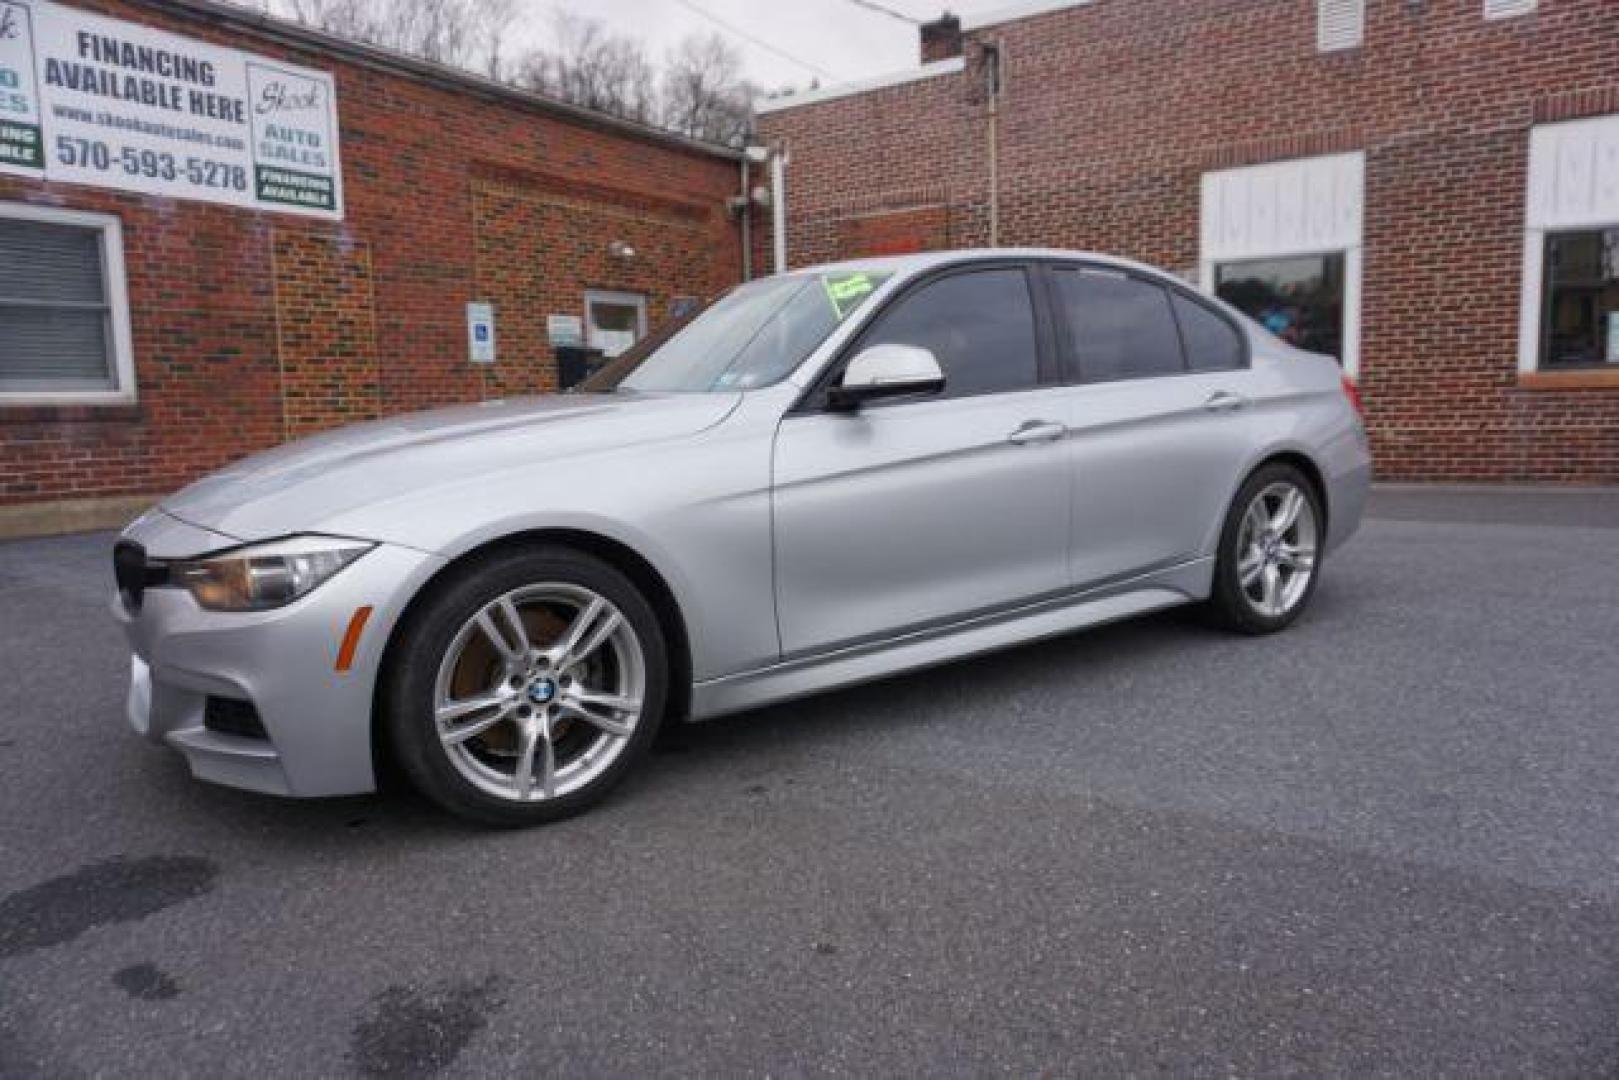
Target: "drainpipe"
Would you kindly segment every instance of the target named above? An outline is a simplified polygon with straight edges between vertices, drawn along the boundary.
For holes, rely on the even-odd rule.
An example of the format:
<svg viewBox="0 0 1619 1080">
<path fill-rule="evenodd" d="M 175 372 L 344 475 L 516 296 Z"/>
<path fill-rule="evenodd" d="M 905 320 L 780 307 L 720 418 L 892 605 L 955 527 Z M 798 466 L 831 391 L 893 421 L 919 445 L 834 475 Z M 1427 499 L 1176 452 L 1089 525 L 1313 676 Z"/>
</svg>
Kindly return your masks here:
<svg viewBox="0 0 1619 1080">
<path fill-rule="evenodd" d="M 989 193 L 989 247 L 998 247 L 1000 242 L 1000 198 L 999 119 L 1004 63 L 1003 44 L 998 40 L 983 43 L 986 87 L 988 103 L 987 132 L 987 146 Z"/>
<path fill-rule="evenodd" d="M 756 199 L 751 186 L 751 166 L 767 164 L 771 157 L 770 149 L 761 145 L 749 145 L 744 148 L 741 164 L 741 191 L 734 203 L 741 208 L 741 232 L 743 247 L 742 272 L 744 283 L 754 278 L 754 259 L 752 229 L 752 214 L 755 205 L 762 205 L 763 197 Z"/>
<path fill-rule="evenodd" d="M 785 167 L 790 157 L 784 145 L 774 148 L 771 160 L 771 171 L 773 224 L 774 272 L 779 275 L 787 271 L 787 238 L 786 188 Z"/>
<path fill-rule="evenodd" d="M 740 212 L 742 255 L 742 271 L 741 276 L 744 283 L 752 280 L 752 245 L 751 228 L 752 206 L 749 187 L 750 179 L 750 162 L 748 156 L 745 152 L 740 162 Z"/>
</svg>

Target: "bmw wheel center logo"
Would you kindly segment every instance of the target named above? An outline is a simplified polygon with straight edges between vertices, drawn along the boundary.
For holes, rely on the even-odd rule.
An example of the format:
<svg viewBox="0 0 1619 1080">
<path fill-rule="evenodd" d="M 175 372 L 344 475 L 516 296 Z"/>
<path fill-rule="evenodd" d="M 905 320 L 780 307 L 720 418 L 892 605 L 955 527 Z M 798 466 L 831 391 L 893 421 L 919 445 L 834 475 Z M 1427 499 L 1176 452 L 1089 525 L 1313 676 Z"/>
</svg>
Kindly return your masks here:
<svg viewBox="0 0 1619 1080">
<path fill-rule="evenodd" d="M 548 678 L 536 680 L 528 688 L 528 696 L 533 703 L 543 705 L 550 703 L 557 695 L 557 687 L 555 682 Z"/>
</svg>

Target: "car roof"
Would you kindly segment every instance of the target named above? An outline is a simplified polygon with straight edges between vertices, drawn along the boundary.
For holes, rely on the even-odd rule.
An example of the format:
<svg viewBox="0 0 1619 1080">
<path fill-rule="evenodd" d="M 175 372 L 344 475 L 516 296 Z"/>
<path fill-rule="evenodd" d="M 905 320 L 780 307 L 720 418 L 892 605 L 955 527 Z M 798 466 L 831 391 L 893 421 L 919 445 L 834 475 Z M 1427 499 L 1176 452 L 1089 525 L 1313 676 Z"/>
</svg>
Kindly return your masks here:
<svg viewBox="0 0 1619 1080">
<path fill-rule="evenodd" d="M 967 248 L 848 260 L 797 268 L 788 273 L 795 274 L 812 274 L 863 271 L 873 272 L 880 271 L 907 275 L 939 267 L 970 262 L 1016 259 L 1053 259 L 1079 261 L 1137 271 L 1163 277 L 1176 277 L 1169 272 L 1154 266 L 1097 252 L 1046 248 Z"/>
</svg>

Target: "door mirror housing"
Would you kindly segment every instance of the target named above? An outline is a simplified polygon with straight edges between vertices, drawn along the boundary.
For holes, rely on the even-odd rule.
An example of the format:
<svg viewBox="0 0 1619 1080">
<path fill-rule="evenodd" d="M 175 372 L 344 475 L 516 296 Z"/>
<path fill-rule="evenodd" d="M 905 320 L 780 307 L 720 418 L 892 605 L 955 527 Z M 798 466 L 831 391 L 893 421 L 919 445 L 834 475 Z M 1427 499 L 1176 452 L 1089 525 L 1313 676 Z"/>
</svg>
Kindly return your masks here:
<svg viewBox="0 0 1619 1080">
<path fill-rule="evenodd" d="M 897 344 L 878 344 L 862 350 L 847 365 L 839 384 L 828 389 L 828 401 L 835 410 L 854 410 L 869 401 L 895 397 L 936 393 L 945 387 L 945 377 L 936 357 L 926 348 Z"/>
</svg>

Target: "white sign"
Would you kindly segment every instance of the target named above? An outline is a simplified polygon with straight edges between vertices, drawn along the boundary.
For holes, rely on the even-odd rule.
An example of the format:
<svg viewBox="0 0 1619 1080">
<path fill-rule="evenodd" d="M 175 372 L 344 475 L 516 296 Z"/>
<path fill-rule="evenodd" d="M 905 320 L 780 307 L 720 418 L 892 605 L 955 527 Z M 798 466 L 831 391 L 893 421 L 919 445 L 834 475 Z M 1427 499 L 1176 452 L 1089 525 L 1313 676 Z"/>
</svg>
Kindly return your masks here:
<svg viewBox="0 0 1619 1080">
<path fill-rule="evenodd" d="M 485 302 L 472 302 L 467 305 L 468 339 L 470 360 L 474 363 L 487 364 L 494 363 L 496 359 L 494 309 L 492 304 Z"/>
<path fill-rule="evenodd" d="M 582 318 L 576 315 L 552 314 L 547 316 L 547 334 L 550 345 L 554 347 L 576 347 L 583 343 L 584 334 Z"/>
<path fill-rule="evenodd" d="M 1607 354 L 1606 359 L 1608 363 L 1619 364 L 1619 309 L 1607 313 Z"/>
<path fill-rule="evenodd" d="M 0 171 L 150 194 L 341 219 L 343 206 L 335 85 L 331 75 L 40 0 L 0 0 Z"/>
</svg>

